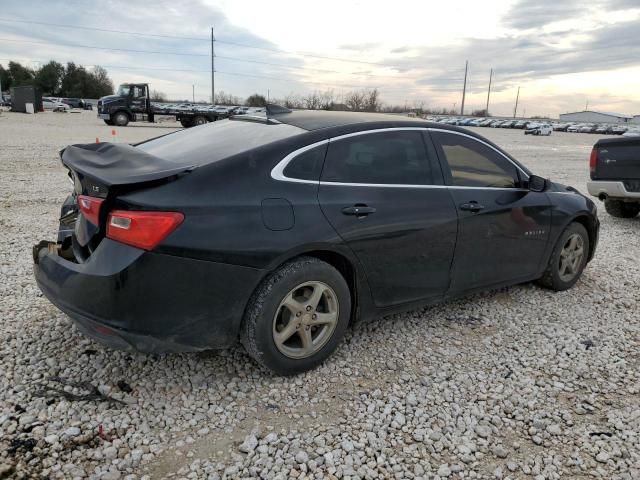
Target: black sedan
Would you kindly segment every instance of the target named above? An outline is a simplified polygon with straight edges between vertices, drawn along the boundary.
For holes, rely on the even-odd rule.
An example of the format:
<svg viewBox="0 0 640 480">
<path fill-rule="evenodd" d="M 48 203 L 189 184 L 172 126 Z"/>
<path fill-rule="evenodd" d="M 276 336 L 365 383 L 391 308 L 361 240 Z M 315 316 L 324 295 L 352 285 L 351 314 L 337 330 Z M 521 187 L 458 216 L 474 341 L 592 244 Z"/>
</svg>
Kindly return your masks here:
<svg viewBox="0 0 640 480">
<path fill-rule="evenodd" d="M 574 189 L 538 177 L 490 141 L 461 128 L 394 116 L 340 112 L 282 112 L 263 118 L 241 116 L 155 138 L 134 146 L 106 143 L 69 146 L 60 155 L 76 187 L 63 206 L 57 242 L 41 242 L 33 248 L 35 276 L 42 291 L 88 335 L 111 346 L 150 352 L 193 351 L 226 347 L 240 341 L 257 362 L 283 375 L 315 368 L 336 349 L 350 323 L 360 318 L 389 314 L 480 290 L 533 281 L 558 291 L 573 287 L 596 249 L 599 227 L 594 203 Z"/>
</svg>

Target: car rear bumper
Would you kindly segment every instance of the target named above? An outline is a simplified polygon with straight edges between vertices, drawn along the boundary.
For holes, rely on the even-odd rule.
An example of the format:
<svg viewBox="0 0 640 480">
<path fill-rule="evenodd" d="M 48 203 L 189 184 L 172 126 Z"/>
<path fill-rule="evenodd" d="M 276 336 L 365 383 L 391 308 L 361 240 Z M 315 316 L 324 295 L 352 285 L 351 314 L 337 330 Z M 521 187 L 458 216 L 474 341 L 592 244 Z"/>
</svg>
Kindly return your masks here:
<svg viewBox="0 0 640 480">
<path fill-rule="evenodd" d="M 85 263 L 78 264 L 58 256 L 55 244 L 43 241 L 34 248 L 34 272 L 39 288 L 50 301 L 73 319 L 84 333 L 100 342 L 116 348 L 155 353 L 193 351 L 228 347 L 236 342 L 244 309 L 251 294 L 261 277 L 261 270 L 143 251 L 105 238 Z"/>
<path fill-rule="evenodd" d="M 640 192 L 632 192 L 627 190 L 623 182 L 619 181 L 589 181 L 587 184 L 587 189 L 590 195 L 603 199 L 610 198 L 636 200 L 640 200 Z"/>
</svg>

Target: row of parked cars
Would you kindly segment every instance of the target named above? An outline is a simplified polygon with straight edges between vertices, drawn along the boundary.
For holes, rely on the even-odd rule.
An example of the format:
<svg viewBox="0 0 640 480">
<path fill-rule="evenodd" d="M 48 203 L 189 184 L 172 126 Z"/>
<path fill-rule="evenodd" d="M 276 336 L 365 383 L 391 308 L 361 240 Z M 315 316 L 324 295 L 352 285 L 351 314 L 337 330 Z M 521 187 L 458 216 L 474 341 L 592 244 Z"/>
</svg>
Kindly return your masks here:
<svg viewBox="0 0 640 480">
<path fill-rule="evenodd" d="M 184 103 L 157 103 L 153 102 L 153 111 L 159 114 L 166 113 L 172 113 L 178 111 L 194 111 L 206 113 L 214 113 L 224 117 L 229 115 L 254 114 L 264 113 L 265 107 L 229 106 L 202 104 Z"/>
<path fill-rule="evenodd" d="M 42 99 L 43 110 L 48 110 L 64 112 L 76 108 L 86 110 L 93 110 L 93 104 L 83 99 L 77 98 L 44 97 Z"/>
<path fill-rule="evenodd" d="M 630 126 L 610 124 L 581 123 L 569 122 L 544 122 L 533 120 L 498 119 L 480 118 L 448 117 L 428 117 L 427 120 L 450 125 L 500 128 L 522 129 L 527 133 L 547 135 L 552 131 L 605 134 L 609 135 L 640 136 L 640 126 Z"/>
</svg>

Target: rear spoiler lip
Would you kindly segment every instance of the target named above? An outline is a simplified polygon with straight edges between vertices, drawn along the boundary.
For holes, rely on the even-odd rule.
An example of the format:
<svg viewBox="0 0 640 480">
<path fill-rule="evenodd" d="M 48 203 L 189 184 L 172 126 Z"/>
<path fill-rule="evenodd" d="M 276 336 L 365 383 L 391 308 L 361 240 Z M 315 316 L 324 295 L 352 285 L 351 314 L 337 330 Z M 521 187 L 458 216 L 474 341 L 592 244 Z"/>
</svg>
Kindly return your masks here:
<svg viewBox="0 0 640 480">
<path fill-rule="evenodd" d="M 114 186 L 138 184 L 159 180 L 192 171 L 197 168 L 197 165 L 179 165 L 149 154 L 129 145 L 104 143 L 100 144 L 70 145 L 59 152 L 63 165 L 72 171 L 92 179 L 109 188 Z M 153 165 L 158 165 L 158 169 L 149 169 Z M 141 172 L 135 172 L 136 167 L 140 167 Z M 104 160 L 102 163 L 96 160 Z"/>
</svg>

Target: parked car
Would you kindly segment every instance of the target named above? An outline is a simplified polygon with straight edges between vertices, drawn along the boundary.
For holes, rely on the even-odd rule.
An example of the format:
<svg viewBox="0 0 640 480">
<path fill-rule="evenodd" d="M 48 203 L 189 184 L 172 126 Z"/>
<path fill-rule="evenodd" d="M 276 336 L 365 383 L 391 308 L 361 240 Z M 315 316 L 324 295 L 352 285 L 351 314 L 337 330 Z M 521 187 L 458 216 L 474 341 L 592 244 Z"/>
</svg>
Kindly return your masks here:
<svg viewBox="0 0 640 480">
<path fill-rule="evenodd" d="M 612 134 L 620 135 L 624 134 L 627 130 L 627 126 L 617 125 L 615 127 L 614 125 L 611 131 Z"/>
<path fill-rule="evenodd" d="M 597 127 L 597 125 L 595 124 L 583 124 L 578 130 L 579 133 L 594 133 Z"/>
<path fill-rule="evenodd" d="M 550 136 L 552 133 L 552 129 L 551 125 L 542 123 L 532 123 L 534 122 L 528 124 L 527 128 L 524 130 L 524 134 L 527 135 L 529 134 L 538 136 L 542 135 L 543 136 Z"/>
<path fill-rule="evenodd" d="M 512 128 L 521 129 L 525 129 L 527 125 L 528 122 L 523 120 L 519 121 L 516 121 L 512 126 Z"/>
<path fill-rule="evenodd" d="M 593 133 L 602 134 L 608 134 L 612 133 L 612 126 L 610 125 L 599 125 L 594 129 Z"/>
<path fill-rule="evenodd" d="M 572 124 L 574 125 L 569 125 L 566 131 L 569 132 L 576 133 L 585 125 L 581 124 Z"/>
<path fill-rule="evenodd" d="M 638 137 L 624 138 L 606 138 L 598 140 L 592 150 L 590 158 L 590 180 L 587 184 L 588 192 L 603 201 L 607 212 L 614 217 L 625 218 L 632 218 L 637 216 L 640 210 L 640 133 Z"/>
<path fill-rule="evenodd" d="M 631 127 L 626 130 L 622 135 L 624 137 L 636 137 L 640 136 L 640 127 Z"/>
<path fill-rule="evenodd" d="M 82 99 L 76 98 L 63 98 L 59 101 L 68 105 L 72 108 L 87 109 L 86 107 L 87 103 Z"/>
<path fill-rule="evenodd" d="M 568 123 L 556 123 L 554 124 L 553 125 L 553 130 L 555 131 L 559 131 L 566 132 L 568 127 L 571 125 Z"/>
<path fill-rule="evenodd" d="M 74 182 L 74 192 L 66 202 L 58 242 L 41 242 L 33 248 L 35 278 L 42 292 L 92 338 L 116 347 L 146 351 L 192 351 L 230 346 L 239 340 L 249 354 L 259 363 L 282 375 L 313 369 L 335 350 L 349 325 L 356 320 L 413 308 L 483 289 L 534 281 L 557 291 L 572 288 L 595 253 L 599 226 L 594 202 L 574 189 L 537 176 L 493 143 L 469 130 L 397 116 L 366 113 L 306 111 L 292 112 L 282 109 L 260 121 L 247 115 L 183 130 L 134 145 L 105 143 L 68 146 L 60 155 Z"/>
<path fill-rule="evenodd" d="M 511 121 L 507 121 L 503 122 L 500 126 L 502 128 L 513 128 L 517 121 L 513 120 Z"/>
<path fill-rule="evenodd" d="M 60 100 L 48 97 L 43 97 L 42 101 L 43 109 L 46 110 L 51 110 L 55 112 L 68 112 L 72 108 L 67 104 L 60 101 Z"/>
</svg>

